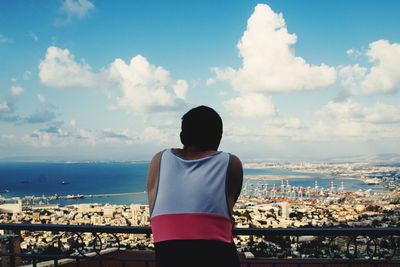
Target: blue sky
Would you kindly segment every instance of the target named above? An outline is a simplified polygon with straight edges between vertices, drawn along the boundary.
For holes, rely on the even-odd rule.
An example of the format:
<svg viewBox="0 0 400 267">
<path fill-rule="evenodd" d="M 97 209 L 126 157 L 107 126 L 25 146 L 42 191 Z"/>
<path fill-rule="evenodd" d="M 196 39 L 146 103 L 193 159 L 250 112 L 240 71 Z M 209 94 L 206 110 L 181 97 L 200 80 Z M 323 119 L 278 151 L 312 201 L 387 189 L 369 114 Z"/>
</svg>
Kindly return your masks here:
<svg viewBox="0 0 400 267">
<path fill-rule="evenodd" d="M 398 1 L 232 1 L 121 1 L 75 0 L 41 1 L 0 1 L 0 158 L 27 157 L 74 160 L 146 160 L 162 148 L 180 146 L 178 136 L 181 116 L 190 108 L 201 104 L 210 105 L 222 115 L 225 129 L 221 149 L 232 152 L 245 159 L 312 159 L 399 152 L 400 148 L 400 67 L 400 22 Z"/>
</svg>

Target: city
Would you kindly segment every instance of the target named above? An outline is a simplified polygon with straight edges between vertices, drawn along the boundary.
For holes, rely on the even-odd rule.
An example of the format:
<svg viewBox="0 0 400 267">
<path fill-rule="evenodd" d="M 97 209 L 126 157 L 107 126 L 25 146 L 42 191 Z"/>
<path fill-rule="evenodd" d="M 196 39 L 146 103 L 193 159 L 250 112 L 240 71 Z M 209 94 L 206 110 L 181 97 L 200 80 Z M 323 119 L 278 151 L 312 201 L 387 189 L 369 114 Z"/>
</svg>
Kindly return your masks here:
<svg viewBox="0 0 400 267">
<path fill-rule="evenodd" d="M 233 215 L 235 222 L 234 228 L 333 228 L 396 228 L 400 227 L 400 167 L 386 166 L 374 166 L 370 164 L 351 163 L 341 164 L 311 163 L 294 164 L 246 163 L 245 168 L 273 168 L 277 166 L 298 171 L 323 173 L 329 176 L 363 179 L 367 177 L 378 179 L 381 186 L 378 191 L 371 185 L 374 190 L 368 189 L 351 192 L 347 191 L 342 181 L 340 186 L 335 186 L 332 181 L 329 188 L 324 188 L 315 183 L 314 187 L 298 187 L 290 185 L 289 180 L 271 180 L 277 177 L 253 176 L 246 176 L 242 192 L 235 207 Z M 2 202 L 9 202 L 0 205 L 0 223 L 7 224 L 13 223 L 30 224 L 118 226 L 139 226 L 148 227 L 150 223 L 148 206 L 144 204 L 136 204 L 124 205 L 89 203 L 62 205 L 55 203 L 39 203 L 29 202 L 23 203 L 20 198 L 6 199 L 2 198 Z M 59 247 L 54 241 L 63 243 L 62 250 L 69 250 L 74 236 L 68 235 L 64 236 L 60 239 L 59 234 L 50 232 L 39 232 L 21 231 L 20 248 L 22 252 L 46 253 L 53 246 Z M 234 241 L 239 251 L 260 257 L 273 257 L 279 254 L 278 249 L 270 250 L 278 241 L 266 243 L 266 238 L 240 235 L 235 237 Z M 118 238 L 118 245 L 125 249 L 153 250 L 154 246 L 150 234 L 137 234 L 119 233 Z M 80 236 L 88 253 L 93 243 L 93 234 L 87 233 Z M 111 247 L 116 245 L 109 241 L 116 237 L 109 234 L 104 234 L 99 237 L 101 243 Z M 313 255 L 300 254 L 301 245 L 290 252 L 291 257 L 310 257 Z M 270 181 L 280 182 L 279 186 L 269 188 L 265 183 Z M 330 255 L 319 255 L 324 258 Z"/>
</svg>

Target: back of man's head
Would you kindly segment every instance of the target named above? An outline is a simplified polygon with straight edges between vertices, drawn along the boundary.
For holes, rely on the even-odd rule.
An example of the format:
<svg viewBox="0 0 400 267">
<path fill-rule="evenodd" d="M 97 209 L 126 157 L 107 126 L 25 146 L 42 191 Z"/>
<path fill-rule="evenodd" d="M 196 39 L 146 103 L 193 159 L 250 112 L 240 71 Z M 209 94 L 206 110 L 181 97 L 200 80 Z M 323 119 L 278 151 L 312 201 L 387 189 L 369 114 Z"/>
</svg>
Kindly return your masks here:
<svg viewBox="0 0 400 267">
<path fill-rule="evenodd" d="M 200 150 L 217 150 L 220 143 L 221 137 L 222 139 L 223 125 L 222 120 L 218 113 L 213 109 L 209 107 L 205 106 L 199 106 L 192 109 L 185 114 L 182 118 L 181 131 L 181 136 L 180 134 L 182 144 L 186 147 L 194 147 Z"/>
</svg>

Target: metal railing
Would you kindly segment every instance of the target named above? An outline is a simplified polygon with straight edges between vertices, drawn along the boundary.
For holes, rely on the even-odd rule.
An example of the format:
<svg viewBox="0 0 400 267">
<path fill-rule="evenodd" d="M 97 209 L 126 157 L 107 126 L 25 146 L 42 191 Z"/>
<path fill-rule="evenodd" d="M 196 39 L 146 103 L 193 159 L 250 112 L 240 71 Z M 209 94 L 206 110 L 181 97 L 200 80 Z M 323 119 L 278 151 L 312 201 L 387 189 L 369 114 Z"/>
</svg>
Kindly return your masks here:
<svg viewBox="0 0 400 267">
<path fill-rule="evenodd" d="M 234 228 L 233 232 L 239 252 L 250 252 L 256 257 L 252 259 L 246 259 L 241 255 L 241 263 L 249 265 L 254 264 L 288 261 L 295 262 L 338 262 L 357 263 L 369 261 L 400 264 L 400 228 Z M 68 259 L 76 265 L 82 265 L 84 261 L 90 260 L 107 261 L 120 261 L 124 267 L 125 262 L 140 262 L 147 266 L 154 262 L 154 257 L 120 257 L 121 253 L 129 254 L 132 249 L 143 251 L 151 251 L 153 246 L 151 239 L 151 229 L 147 227 L 117 226 L 71 225 L 32 224 L 0 224 L 0 229 L 4 232 L 0 240 L 0 255 L 3 266 L 16 266 L 26 264 L 36 266 L 38 262 L 51 260 L 53 265 L 57 266 Z"/>
</svg>

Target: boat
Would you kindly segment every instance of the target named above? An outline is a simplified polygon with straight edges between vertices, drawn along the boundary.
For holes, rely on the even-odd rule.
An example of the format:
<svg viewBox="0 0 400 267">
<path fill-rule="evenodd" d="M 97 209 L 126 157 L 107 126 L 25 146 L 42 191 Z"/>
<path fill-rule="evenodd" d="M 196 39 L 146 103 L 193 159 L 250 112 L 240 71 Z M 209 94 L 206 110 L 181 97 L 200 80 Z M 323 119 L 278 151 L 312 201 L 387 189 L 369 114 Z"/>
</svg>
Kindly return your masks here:
<svg viewBox="0 0 400 267">
<path fill-rule="evenodd" d="M 66 185 L 71 183 L 67 181 L 62 181 L 61 184 Z"/>
<path fill-rule="evenodd" d="M 367 178 L 369 179 L 365 179 L 364 182 L 365 184 L 370 185 L 375 185 L 380 184 L 381 180 L 377 178 Z"/>
<path fill-rule="evenodd" d="M 4 193 L 8 193 L 10 191 L 6 189 L 0 189 L 0 194 Z"/>
</svg>

